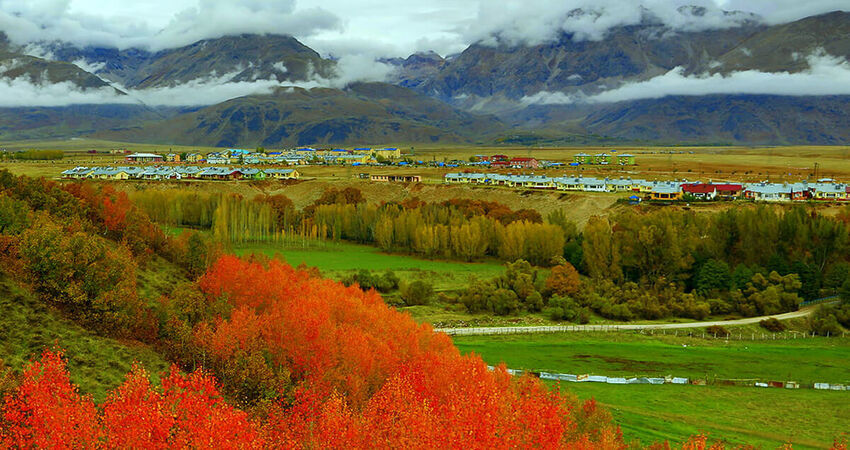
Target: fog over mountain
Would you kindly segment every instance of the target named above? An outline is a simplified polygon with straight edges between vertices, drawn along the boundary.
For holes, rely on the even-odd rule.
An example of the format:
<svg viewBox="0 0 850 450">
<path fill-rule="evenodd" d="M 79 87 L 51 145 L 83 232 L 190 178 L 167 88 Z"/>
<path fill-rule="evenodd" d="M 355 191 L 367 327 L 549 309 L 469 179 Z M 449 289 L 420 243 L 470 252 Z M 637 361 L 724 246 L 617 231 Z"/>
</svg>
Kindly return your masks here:
<svg viewBox="0 0 850 450">
<path fill-rule="evenodd" d="M 764 100 L 748 103 L 761 111 L 741 123 L 741 127 L 761 127 L 751 121 L 795 120 L 795 109 L 820 97 L 839 98 L 850 95 L 850 15 L 845 1 L 792 2 L 751 0 L 641 1 L 604 0 L 475 2 L 351 2 L 180 0 L 109 6 L 92 0 L 38 0 L 26 2 L 0 0 L 0 29 L 5 36 L 0 45 L 0 108 L 66 108 L 77 105 L 116 105 L 156 112 L 144 118 L 152 121 L 241 98 L 275 99 L 263 108 L 293 108 L 297 103 L 280 99 L 281 89 L 330 89 L 352 97 L 351 83 L 386 83 L 401 86 L 379 101 L 392 101 L 392 95 L 404 96 L 406 104 L 423 102 L 409 111 L 420 110 L 434 100 L 462 114 L 498 115 L 504 134 L 517 127 L 647 138 L 663 141 L 689 139 L 681 130 L 664 134 L 664 114 L 653 109 L 654 133 L 625 133 L 609 123 L 619 107 L 636 114 L 632 103 L 658 100 L 686 111 L 695 109 L 689 98 L 709 97 L 718 106 L 717 96 L 750 96 Z M 375 111 L 364 105 L 378 99 L 360 94 L 356 100 L 325 102 L 328 117 L 364 117 Z M 444 130 L 446 135 L 486 141 L 499 134 L 490 116 L 481 130 Z M 811 141 L 835 141 L 838 124 L 827 118 Z M 710 129 L 692 137 L 701 140 L 721 136 L 738 142 L 755 136 Z M 55 131 L 66 114 L 45 114 L 45 127 Z M 759 142 L 786 142 L 788 138 L 768 131 L 757 135 Z M 390 110 L 399 122 L 425 120 Z M 112 134 L 121 135 L 121 122 L 108 121 Z M 5 127 L 6 136 L 15 137 L 18 129 L 14 122 Z M 39 129 L 37 121 L 28 120 L 27 136 Z M 99 130 L 68 129 L 71 136 Z M 322 102 L 309 101 L 310 108 L 322 110 Z M 257 132 L 236 134 L 262 140 Z M 600 125 L 599 114 L 606 114 L 604 131 Z M 156 123 L 143 125 L 145 130 L 156 130 Z M 432 121 L 415 126 L 440 127 Z"/>
</svg>

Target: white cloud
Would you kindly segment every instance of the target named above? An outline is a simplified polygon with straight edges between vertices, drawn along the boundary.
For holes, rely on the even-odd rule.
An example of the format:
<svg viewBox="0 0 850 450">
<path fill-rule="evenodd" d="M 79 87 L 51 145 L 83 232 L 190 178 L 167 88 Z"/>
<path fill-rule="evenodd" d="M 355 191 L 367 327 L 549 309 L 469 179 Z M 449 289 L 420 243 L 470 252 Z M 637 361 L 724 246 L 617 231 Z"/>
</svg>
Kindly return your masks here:
<svg viewBox="0 0 850 450">
<path fill-rule="evenodd" d="M 146 17 L 129 17 L 116 10 L 114 15 L 106 15 L 101 8 L 103 1 L 92 2 L 84 1 L 84 9 L 71 10 L 71 0 L 0 0 L 0 27 L 14 43 L 23 44 L 32 42 L 60 40 L 82 46 L 90 45 L 123 48 L 133 47 L 154 50 L 184 46 L 204 39 L 244 33 L 266 34 L 271 33 L 283 33 L 298 36 L 309 36 L 323 30 L 339 29 L 341 19 L 319 6 L 296 10 L 294 0 L 196 0 L 196 4 L 186 7 L 185 2 L 163 2 L 162 7 L 172 11 L 171 19 L 161 27 L 151 26 Z M 170 9 L 178 5 L 183 6 L 181 10 Z"/>
<path fill-rule="evenodd" d="M 84 89 L 70 82 L 52 84 L 43 79 L 34 80 L 24 77 L 14 79 L 0 78 L 0 107 L 20 107 L 24 106 L 43 107 L 65 106 L 77 104 L 144 104 L 150 106 L 202 106 L 216 104 L 241 96 L 270 94 L 279 88 L 301 87 L 306 89 L 319 88 L 343 88 L 351 83 L 361 81 L 378 81 L 386 79 L 393 67 L 376 61 L 371 56 L 345 56 L 337 61 L 337 77 L 326 79 L 314 74 L 309 81 L 279 80 L 276 75 L 271 78 L 248 81 L 230 81 L 244 69 L 240 68 L 234 72 L 197 79 L 175 86 L 132 90 L 116 84 L 114 88 Z M 14 68 L 17 60 L 9 60 L 0 66 L 0 73 Z M 85 68 L 85 61 L 76 61 L 76 65 Z M 127 95 L 119 95 L 114 89 L 124 91 Z"/>
<path fill-rule="evenodd" d="M 581 93 L 571 94 L 556 92 L 541 92 L 521 99 L 524 104 L 545 104 L 608 103 L 647 99 L 654 99 L 669 96 L 698 96 L 718 94 L 735 95 L 744 94 L 757 95 L 805 96 L 850 95 L 850 62 L 842 58 L 826 55 L 821 52 L 807 58 L 810 69 L 799 73 L 780 72 L 770 73 L 751 70 L 735 72 L 727 75 L 718 74 L 686 76 L 684 68 L 676 68 L 664 74 L 645 81 L 631 83 L 593 95 L 585 95 Z"/>
<path fill-rule="evenodd" d="M 85 71 L 90 73 L 95 74 L 101 70 L 106 66 L 106 62 L 96 62 L 92 63 L 86 60 L 81 58 L 72 62 L 76 66 Z"/>
<path fill-rule="evenodd" d="M 71 82 L 64 82 L 52 84 L 34 83 L 25 77 L 16 79 L 0 79 L 0 107 L 49 107 L 66 106 L 78 104 L 113 104 L 138 103 L 134 99 L 119 95 L 112 88 L 106 87 L 98 89 L 83 90 Z"/>
<path fill-rule="evenodd" d="M 541 0 L 525 0 L 521 2 L 481 2 L 477 21 L 468 28 L 466 35 L 468 40 L 492 44 L 500 43 L 534 45 L 557 40 L 562 33 L 570 34 L 574 40 L 603 40 L 610 28 L 637 24 L 647 19 L 655 20 L 675 30 L 692 31 L 737 27 L 746 20 L 755 18 L 748 14 L 727 14 L 711 0 L 643 0 L 634 2 L 618 0 L 579 0 L 563 1 Z"/>
</svg>

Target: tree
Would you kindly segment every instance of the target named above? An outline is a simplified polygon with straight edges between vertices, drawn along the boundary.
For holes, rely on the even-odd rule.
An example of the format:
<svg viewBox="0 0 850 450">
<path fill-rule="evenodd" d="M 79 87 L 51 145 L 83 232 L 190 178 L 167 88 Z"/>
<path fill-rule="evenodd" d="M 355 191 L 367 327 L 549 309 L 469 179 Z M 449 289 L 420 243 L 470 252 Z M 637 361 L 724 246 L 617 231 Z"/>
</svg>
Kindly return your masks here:
<svg viewBox="0 0 850 450">
<path fill-rule="evenodd" d="M 732 279 L 730 273 L 729 266 L 725 262 L 714 259 L 709 259 L 699 270 L 696 281 L 696 288 L 702 295 L 713 291 L 724 291 L 729 289 Z"/>
<path fill-rule="evenodd" d="M 102 434 L 97 421 L 97 411 L 90 397 L 80 396 L 75 385 L 71 384 L 61 351 L 44 351 L 39 361 L 31 362 L 24 372 L 21 383 L 5 401 L 2 412 L 4 426 L 0 428 L 0 446 L 7 448 L 48 448 L 60 443 L 72 448 L 95 448 Z"/>
<path fill-rule="evenodd" d="M 554 293 L 561 296 L 567 296 L 572 295 L 578 292 L 580 285 L 580 281 L 578 271 L 569 263 L 565 262 L 552 268 L 549 276 L 546 281 L 546 287 Z"/>
</svg>

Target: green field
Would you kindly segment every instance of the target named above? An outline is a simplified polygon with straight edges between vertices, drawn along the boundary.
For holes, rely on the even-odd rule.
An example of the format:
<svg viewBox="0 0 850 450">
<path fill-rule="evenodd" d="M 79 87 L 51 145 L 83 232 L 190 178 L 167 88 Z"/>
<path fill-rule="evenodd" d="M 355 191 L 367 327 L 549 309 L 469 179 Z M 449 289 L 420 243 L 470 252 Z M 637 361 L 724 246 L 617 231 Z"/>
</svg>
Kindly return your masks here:
<svg viewBox="0 0 850 450">
<path fill-rule="evenodd" d="M 153 380 L 158 383 L 158 374 L 166 370 L 168 365 L 159 354 L 143 344 L 132 342 L 124 342 L 99 336 L 83 328 L 47 307 L 31 294 L 0 275 L 0 357 L 7 365 L 15 370 L 20 370 L 28 360 L 39 355 L 43 349 L 58 345 L 65 352 L 72 381 L 79 386 L 82 393 L 92 394 L 96 402 L 104 401 L 107 392 L 121 384 L 134 362 L 140 362 L 152 376 Z"/>
<path fill-rule="evenodd" d="M 479 263 L 469 263 L 423 259 L 407 255 L 391 254 L 382 252 L 375 247 L 342 242 L 328 242 L 306 241 L 304 245 L 281 244 L 267 243 L 235 245 L 233 249 L 237 255 L 262 254 L 269 256 L 280 255 L 289 263 L 293 265 L 305 264 L 309 266 L 319 268 L 325 276 L 336 279 L 340 279 L 361 269 L 379 272 L 392 270 L 403 280 L 425 280 L 434 284 L 436 290 L 453 290 L 466 285 L 470 277 L 486 278 L 493 277 L 503 272 L 503 265 L 496 260 Z"/>
<path fill-rule="evenodd" d="M 668 375 L 705 378 L 792 380 L 804 383 L 815 381 L 850 384 L 850 340 L 822 338 L 774 341 L 730 341 L 664 336 L 653 337 L 627 333 L 576 333 L 572 334 L 455 337 L 454 341 L 461 351 L 478 353 L 490 364 L 504 363 L 511 368 L 540 370 L 564 373 L 622 376 L 661 376 Z M 706 432 L 716 439 L 726 439 L 733 443 L 750 443 L 774 448 L 790 439 L 799 447 L 828 447 L 835 435 L 850 429 L 850 393 L 805 389 L 793 390 L 711 385 L 707 386 L 645 385 L 611 385 L 596 383 L 563 383 L 564 388 L 582 398 L 593 397 L 610 408 L 627 439 L 639 439 L 645 443 L 665 439 L 679 442 L 698 432 Z"/>
</svg>

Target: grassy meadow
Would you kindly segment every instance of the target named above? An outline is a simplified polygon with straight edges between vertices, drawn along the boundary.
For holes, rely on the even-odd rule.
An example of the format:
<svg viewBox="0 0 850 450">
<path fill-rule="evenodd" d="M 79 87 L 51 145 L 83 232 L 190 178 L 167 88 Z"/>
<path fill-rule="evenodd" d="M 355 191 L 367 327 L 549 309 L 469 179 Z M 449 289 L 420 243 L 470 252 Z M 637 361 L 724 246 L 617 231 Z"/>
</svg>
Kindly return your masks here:
<svg viewBox="0 0 850 450">
<path fill-rule="evenodd" d="M 478 336 L 455 337 L 454 342 L 463 353 L 475 352 L 492 364 L 505 363 L 509 368 L 618 376 L 676 376 L 708 378 L 779 380 L 784 381 L 850 383 L 850 339 L 831 339 L 823 338 L 768 341 L 729 341 L 667 336 L 650 336 L 621 332 L 536 335 Z M 733 444 L 747 443 L 774 448 L 786 442 L 794 442 L 796 448 L 828 448 L 834 437 L 849 429 L 850 413 L 846 408 L 850 393 L 829 391 L 772 389 L 733 386 L 621 385 L 563 382 L 562 388 L 583 398 L 594 398 L 612 411 L 627 439 L 638 439 L 645 443 L 660 440 L 680 441 L 695 433 L 706 432 L 714 439 L 723 439 Z"/>
<path fill-rule="evenodd" d="M 474 263 L 423 259 L 407 255 L 384 253 L 375 247 L 343 242 L 326 242 L 305 240 L 303 245 L 297 244 L 253 243 L 234 246 L 233 250 L 237 255 L 262 254 L 269 256 L 281 255 L 284 260 L 293 265 L 305 264 L 320 269 L 325 276 L 336 279 L 341 279 L 362 269 L 381 273 L 387 270 L 392 270 L 403 280 L 424 280 L 432 283 L 437 291 L 452 290 L 465 285 L 470 277 L 487 278 L 500 274 L 503 270 L 502 264 L 498 261 Z"/>
<path fill-rule="evenodd" d="M 57 346 L 65 351 L 72 382 L 78 385 L 82 393 L 91 394 L 97 403 L 105 400 L 107 392 L 120 385 L 135 362 L 141 363 L 151 375 L 154 382 L 159 383 L 159 374 L 168 368 L 167 362 L 154 350 L 139 342 L 125 342 L 100 336 L 84 328 L 46 306 L 31 294 L 0 274 L 0 357 L 6 365 L 17 371 L 21 370 L 27 361 L 39 355 L 43 349 Z"/>
</svg>

